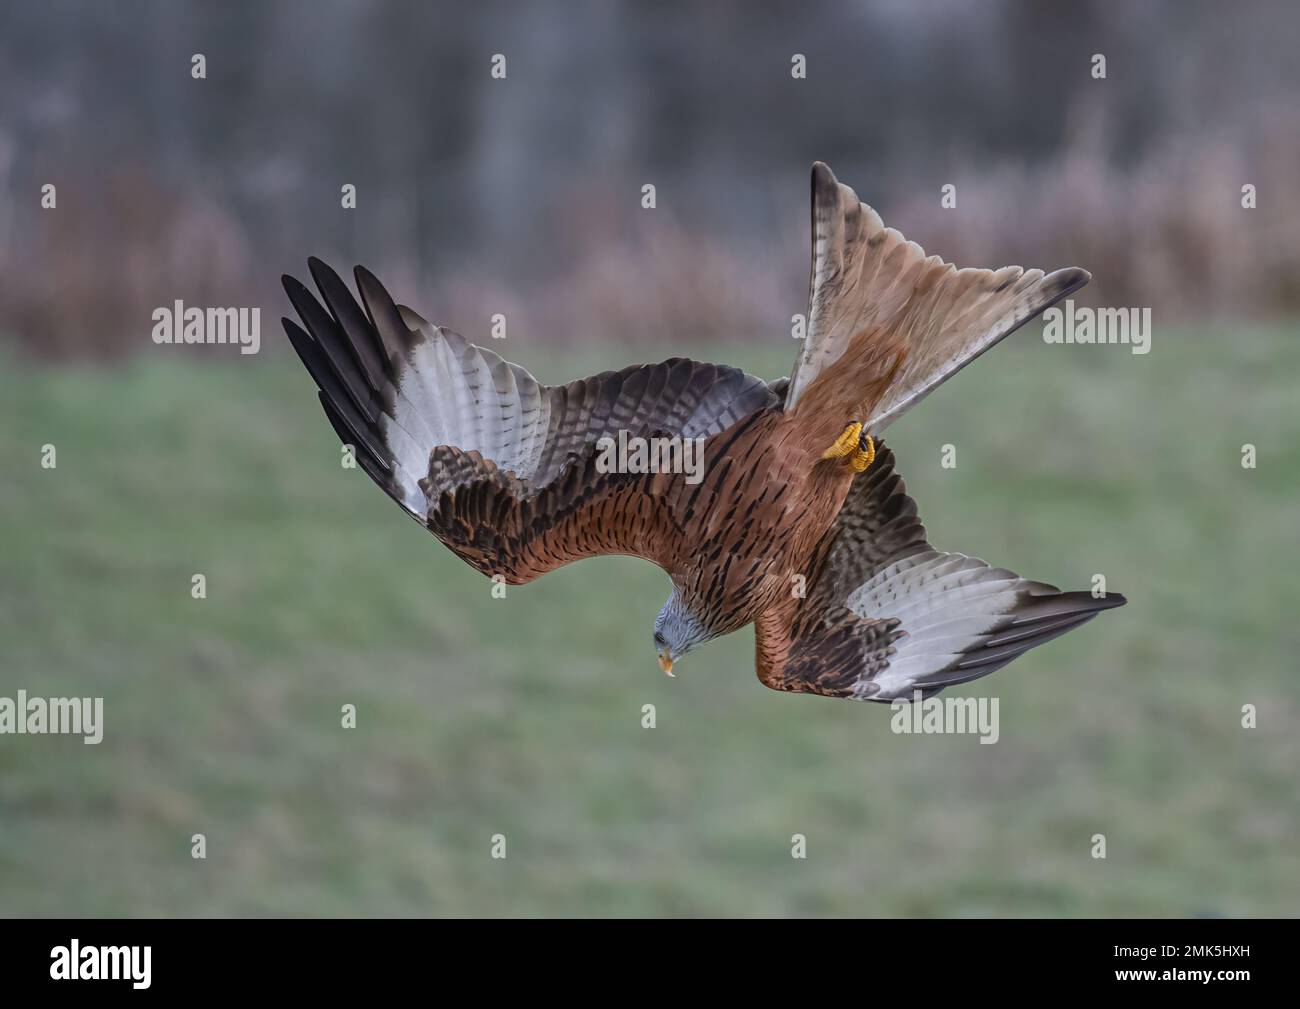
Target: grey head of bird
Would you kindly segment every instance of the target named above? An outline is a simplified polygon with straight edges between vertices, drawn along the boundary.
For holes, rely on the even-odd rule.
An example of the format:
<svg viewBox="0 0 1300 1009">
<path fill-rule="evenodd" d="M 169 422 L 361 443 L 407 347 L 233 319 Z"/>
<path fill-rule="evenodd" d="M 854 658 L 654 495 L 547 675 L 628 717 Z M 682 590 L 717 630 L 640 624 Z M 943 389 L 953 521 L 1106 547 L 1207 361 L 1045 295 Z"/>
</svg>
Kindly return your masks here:
<svg viewBox="0 0 1300 1009">
<path fill-rule="evenodd" d="M 717 636 L 715 632 L 708 629 L 703 622 L 689 607 L 675 585 L 655 621 L 654 642 L 660 666 L 667 675 L 672 676 L 675 662 L 686 653 Z"/>
</svg>

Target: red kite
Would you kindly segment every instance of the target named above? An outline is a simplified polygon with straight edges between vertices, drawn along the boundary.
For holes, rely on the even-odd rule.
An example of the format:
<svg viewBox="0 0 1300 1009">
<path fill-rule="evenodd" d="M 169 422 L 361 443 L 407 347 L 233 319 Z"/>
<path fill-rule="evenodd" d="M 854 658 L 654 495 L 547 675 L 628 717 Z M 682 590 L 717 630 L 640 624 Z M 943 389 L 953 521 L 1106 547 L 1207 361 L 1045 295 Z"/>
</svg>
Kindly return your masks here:
<svg viewBox="0 0 1300 1009">
<path fill-rule="evenodd" d="M 585 556 L 622 553 L 650 560 L 670 575 L 673 590 L 655 622 L 654 643 L 665 672 L 691 648 L 754 623 L 759 679 L 772 689 L 881 701 L 923 695 L 988 674 L 1028 650 L 1126 601 L 1121 595 L 1068 592 L 930 545 L 890 451 L 876 439 L 888 425 L 980 354 L 1089 280 L 1084 270 L 956 269 L 891 229 L 823 164 L 812 170 L 813 251 L 807 337 L 791 377 L 771 384 L 734 368 L 677 358 L 552 386 L 393 301 L 371 272 L 355 269 L 360 305 L 334 271 L 313 258 L 309 268 L 325 305 L 290 276 L 283 283 L 305 329 L 285 319 L 287 335 L 317 384 L 325 414 L 370 477 L 408 513 L 475 569 L 518 585 Z M 702 464 L 694 479 L 678 467 L 609 466 L 607 448 L 626 439 L 702 440 Z"/>
</svg>

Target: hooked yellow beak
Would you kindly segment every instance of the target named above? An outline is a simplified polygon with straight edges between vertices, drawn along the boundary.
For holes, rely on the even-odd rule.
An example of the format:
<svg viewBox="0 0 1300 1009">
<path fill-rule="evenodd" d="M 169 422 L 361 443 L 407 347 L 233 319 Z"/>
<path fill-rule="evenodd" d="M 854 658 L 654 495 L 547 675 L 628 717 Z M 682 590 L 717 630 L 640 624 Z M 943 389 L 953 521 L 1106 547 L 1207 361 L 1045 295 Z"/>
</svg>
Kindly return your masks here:
<svg viewBox="0 0 1300 1009">
<path fill-rule="evenodd" d="M 673 671 L 673 661 L 665 651 L 658 652 L 658 661 L 661 668 L 669 677 L 674 677 Z"/>
</svg>

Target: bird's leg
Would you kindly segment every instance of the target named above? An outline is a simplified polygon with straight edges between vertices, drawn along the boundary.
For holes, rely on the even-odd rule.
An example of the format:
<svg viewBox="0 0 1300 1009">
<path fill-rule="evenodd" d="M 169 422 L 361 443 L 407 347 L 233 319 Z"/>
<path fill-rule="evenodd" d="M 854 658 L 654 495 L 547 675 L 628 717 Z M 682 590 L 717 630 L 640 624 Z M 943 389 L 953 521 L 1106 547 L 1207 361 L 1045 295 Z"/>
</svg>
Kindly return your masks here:
<svg viewBox="0 0 1300 1009">
<path fill-rule="evenodd" d="M 854 421 L 849 424 L 837 439 L 822 455 L 822 460 L 846 459 L 848 466 L 855 472 L 862 472 L 870 466 L 875 457 L 875 448 L 873 439 L 866 434 L 861 423 Z"/>
<path fill-rule="evenodd" d="M 857 450 L 862 426 L 860 422 L 855 421 L 850 423 L 832 445 L 821 456 L 821 460 L 826 460 L 842 458 L 850 455 Z"/>
</svg>

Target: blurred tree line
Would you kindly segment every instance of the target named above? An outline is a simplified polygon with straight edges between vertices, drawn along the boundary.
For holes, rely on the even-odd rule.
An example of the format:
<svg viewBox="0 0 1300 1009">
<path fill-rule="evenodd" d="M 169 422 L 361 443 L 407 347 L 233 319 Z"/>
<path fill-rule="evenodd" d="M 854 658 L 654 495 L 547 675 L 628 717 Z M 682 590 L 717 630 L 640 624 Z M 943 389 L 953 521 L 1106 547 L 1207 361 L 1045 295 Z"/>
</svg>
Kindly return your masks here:
<svg viewBox="0 0 1300 1009">
<path fill-rule="evenodd" d="M 0 337 L 48 355 L 108 355 L 149 345 L 150 310 L 179 298 L 196 305 L 264 305 L 268 322 L 284 310 L 276 279 L 315 253 L 344 265 L 365 261 L 422 312 L 481 341 L 496 311 L 539 340 L 780 339 L 807 296 L 807 165 L 819 157 L 911 238 L 960 265 L 1083 265 L 1095 273 L 1090 297 L 1109 304 L 1152 305 L 1158 316 L 1290 312 L 1300 306 L 1298 61 L 1293 56 L 1300 6 L 1281 2 L 955 0 L 947 3 L 720 0 L 694 6 L 633 0 L 473 4 L 326 0 L 203 2 L 52 0 L 4 5 L 0 22 Z M 1242 186 L 1255 185 L 1259 210 L 1242 209 Z M 957 208 L 940 207 L 942 185 L 956 186 Z M 807 78 L 791 77 L 793 54 L 807 57 Z M 343 185 L 356 185 L 356 210 L 341 207 Z M 641 208 L 644 184 L 656 186 L 656 209 Z M 206 78 L 191 77 L 191 56 L 205 55 Z M 1106 79 L 1091 75 L 1094 53 L 1106 55 Z M 55 186 L 56 207 L 41 207 L 43 185 Z M 505 56 L 505 79 L 490 74 L 494 54 Z"/>
</svg>

